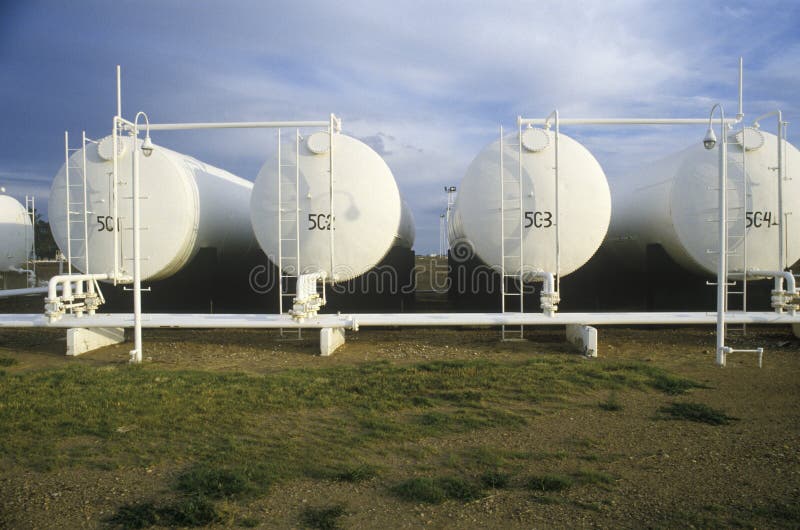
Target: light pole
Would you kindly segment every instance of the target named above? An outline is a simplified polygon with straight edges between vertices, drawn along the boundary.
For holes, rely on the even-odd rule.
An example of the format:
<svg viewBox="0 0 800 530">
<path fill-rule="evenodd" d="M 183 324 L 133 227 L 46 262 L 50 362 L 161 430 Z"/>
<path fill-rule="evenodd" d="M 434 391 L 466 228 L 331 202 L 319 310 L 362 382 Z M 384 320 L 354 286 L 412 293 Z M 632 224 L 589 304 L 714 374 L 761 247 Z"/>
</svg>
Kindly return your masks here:
<svg viewBox="0 0 800 530">
<path fill-rule="evenodd" d="M 139 150 L 136 145 L 138 138 L 138 125 L 140 117 L 144 117 L 146 136 L 141 146 L 141 150 L 145 157 L 149 157 L 152 153 L 154 148 L 149 133 L 149 120 L 145 112 L 138 112 L 134 120 L 133 137 L 133 164 L 132 193 L 133 269 L 134 341 L 134 349 L 130 353 L 130 363 L 142 363 L 142 333 L 141 310 L 141 280 L 140 217 L 140 186 L 139 163 Z"/>
<path fill-rule="evenodd" d="M 717 280 L 717 322 L 716 365 L 725 366 L 728 349 L 725 345 L 725 322 L 727 283 L 727 196 L 727 139 L 726 124 L 724 116 L 724 110 L 721 104 L 717 103 L 711 109 L 708 122 L 708 129 L 703 141 L 704 147 L 709 150 L 713 149 L 718 142 L 713 130 L 712 123 L 714 111 L 719 109 L 721 133 L 721 140 L 719 144 L 719 238 L 719 254 Z"/>
</svg>

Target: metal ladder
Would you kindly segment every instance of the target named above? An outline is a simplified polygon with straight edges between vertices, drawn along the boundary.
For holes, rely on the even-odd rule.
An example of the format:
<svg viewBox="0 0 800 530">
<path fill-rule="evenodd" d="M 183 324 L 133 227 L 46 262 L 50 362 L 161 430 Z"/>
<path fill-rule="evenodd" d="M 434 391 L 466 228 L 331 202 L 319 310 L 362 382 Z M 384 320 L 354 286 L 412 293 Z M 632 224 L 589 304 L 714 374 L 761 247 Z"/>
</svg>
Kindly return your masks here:
<svg viewBox="0 0 800 530">
<path fill-rule="evenodd" d="M 95 142 L 88 139 L 83 130 L 80 148 L 69 148 L 69 134 L 65 130 L 65 188 L 66 224 L 66 250 L 67 274 L 72 274 L 72 268 L 73 260 L 77 259 L 83 262 L 83 272 L 89 275 L 88 224 L 88 211 L 86 177 L 86 144 Z M 79 151 L 82 153 L 81 164 L 74 166 L 71 155 Z M 72 255 L 73 245 L 77 245 L 81 250 L 82 254 Z"/>
<path fill-rule="evenodd" d="M 732 282 L 724 287 L 726 292 L 725 301 L 725 311 L 730 311 L 735 306 L 730 302 L 735 297 L 740 297 L 741 305 L 736 309 L 747 313 L 747 297 L 748 281 L 746 273 L 748 269 L 747 236 L 746 216 L 748 200 L 752 195 L 749 189 L 747 172 L 745 140 L 746 128 L 743 127 L 741 132 L 742 164 L 742 199 L 740 205 L 728 205 L 728 224 L 726 228 L 726 236 L 728 244 L 728 256 L 741 256 L 741 271 L 732 270 L 730 259 L 728 263 L 728 274 L 735 272 L 744 272 L 745 274 L 741 282 Z M 747 324 L 742 324 L 738 326 L 727 325 L 727 330 L 731 331 L 735 330 L 746 336 Z M 740 235 L 731 236 L 728 232 L 729 227 L 740 223 Z M 740 290 L 729 290 L 728 286 L 741 285 Z M 732 190 L 736 188 L 728 188 Z"/>
<path fill-rule="evenodd" d="M 28 287 L 35 287 L 37 282 L 36 267 L 36 262 L 37 258 L 36 253 L 36 217 L 35 196 L 25 195 L 25 207 L 27 216 L 30 220 L 32 229 L 31 234 L 32 234 L 31 241 L 28 241 L 28 236 L 26 231 L 25 236 L 25 248 L 28 253 L 26 261 L 26 267 L 28 271 L 27 276 L 27 283 Z"/>
<path fill-rule="evenodd" d="M 278 264 L 279 313 L 283 314 L 293 307 L 294 299 L 297 295 L 297 282 L 301 272 L 300 241 L 300 231 L 299 158 L 301 137 L 299 131 L 295 128 L 294 143 L 294 160 L 284 161 L 282 147 L 283 141 L 281 129 L 277 129 L 277 162 L 278 177 L 277 181 L 278 218 L 277 227 L 278 249 L 277 266 Z M 302 329 L 298 328 L 280 328 L 280 338 L 302 340 Z"/>
<path fill-rule="evenodd" d="M 505 150 L 503 129 L 501 125 L 500 130 L 500 221 L 501 309 L 502 313 L 524 313 L 523 279 L 524 247 L 524 217 L 522 205 L 523 192 L 522 187 L 522 174 L 521 139 L 518 135 L 516 144 L 510 144 L 518 149 L 518 166 L 516 172 L 512 169 L 506 174 L 504 160 Z M 517 341 L 524 340 L 524 325 L 501 325 L 501 341 Z"/>
</svg>

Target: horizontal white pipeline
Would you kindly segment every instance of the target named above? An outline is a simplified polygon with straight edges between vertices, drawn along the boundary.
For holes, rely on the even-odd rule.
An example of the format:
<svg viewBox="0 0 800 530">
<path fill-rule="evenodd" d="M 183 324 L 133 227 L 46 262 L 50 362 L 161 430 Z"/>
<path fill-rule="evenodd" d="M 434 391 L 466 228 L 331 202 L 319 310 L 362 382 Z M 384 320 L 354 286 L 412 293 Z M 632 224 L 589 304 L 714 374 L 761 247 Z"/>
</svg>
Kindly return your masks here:
<svg viewBox="0 0 800 530">
<path fill-rule="evenodd" d="M 277 121 L 255 122 L 222 122 L 178 123 L 155 123 L 149 125 L 149 131 L 182 130 L 221 129 L 240 128 L 290 128 L 313 127 L 330 127 L 330 121 Z M 147 129 L 146 125 L 140 123 L 139 128 L 140 131 Z"/>
<path fill-rule="evenodd" d="M 716 324 L 716 312 L 632 312 L 628 313 L 556 313 L 553 317 L 539 313 L 462 313 L 354 314 L 322 314 L 299 323 L 287 315 L 265 314 L 173 314 L 155 313 L 142 315 L 142 326 L 148 328 L 313 328 L 339 327 L 348 328 L 368 326 L 479 326 L 524 325 L 532 326 L 577 324 L 590 325 L 653 325 L 658 324 L 679 325 Z M 51 324 L 43 314 L 0 314 L 0 327 L 45 327 L 58 328 L 133 327 L 133 315 L 129 313 L 116 313 L 79 316 L 66 315 Z M 727 312 L 726 321 L 732 324 L 800 324 L 800 315 L 780 314 L 772 312 Z"/>
<path fill-rule="evenodd" d="M 5 298 L 19 296 L 37 295 L 42 294 L 47 294 L 48 290 L 48 287 L 43 287 L 24 288 L 14 289 L 10 289 L 0 290 L 0 298 Z"/>
<path fill-rule="evenodd" d="M 689 118 L 685 119 L 675 118 L 655 119 L 657 118 L 622 118 L 616 119 L 594 118 L 561 118 L 558 125 L 708 125 L 710 119 L 706 118 Z M 520 117 L 518 120 L 519 125 L 537 125 L 554 124 L 555 120 L 551 118 L 524 118 Z M 733 124 L 738 123 L 737 119 L 726 119 L 724 123 Z M 720 120 L 713 120 L 714 125 Z"/>
</svg>

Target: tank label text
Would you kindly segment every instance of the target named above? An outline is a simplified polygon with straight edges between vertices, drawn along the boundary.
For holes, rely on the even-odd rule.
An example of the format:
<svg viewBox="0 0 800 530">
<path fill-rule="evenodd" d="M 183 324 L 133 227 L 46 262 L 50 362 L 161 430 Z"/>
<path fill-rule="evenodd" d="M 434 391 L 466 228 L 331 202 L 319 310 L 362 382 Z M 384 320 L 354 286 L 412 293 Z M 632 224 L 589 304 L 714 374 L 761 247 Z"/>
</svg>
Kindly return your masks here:
<svg viewBox="0 0 800 530">
<path fill-rule="evenodd" d="M 553 226 L 553 214 L 549 211 L 525 211 L 524 216 L 525 221 L 524 228 L 549 228 Z"/>
<path fill-rule="evenodd" d="M 778 221 L 777 216 L 773 216 L 772 211 L 746 211 L 746 228 L 768 228 L 774 226 L 778 226 Z"/>
<path fill-rule="evenodd" d="M 331 214 L 318 214 L 308 213 L 308 220 L 309 224 L 308 226 L 308 230 L 335 230 L 335 227 L 333 227 L 335 220 L 335 215 L 333 218 L 333 222 L 331 222 Z"/>
</svg>

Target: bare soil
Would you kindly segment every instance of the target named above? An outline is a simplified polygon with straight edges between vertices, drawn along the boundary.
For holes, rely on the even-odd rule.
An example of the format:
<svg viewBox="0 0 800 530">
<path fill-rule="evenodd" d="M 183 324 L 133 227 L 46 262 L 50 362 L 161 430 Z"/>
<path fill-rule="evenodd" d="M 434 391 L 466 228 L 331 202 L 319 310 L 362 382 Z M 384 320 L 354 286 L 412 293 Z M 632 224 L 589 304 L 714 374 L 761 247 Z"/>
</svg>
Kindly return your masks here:
<svg viewBox="0 0 800 530">
<path fill-rule="evenodd" d="M 599 358 L 583 362 L 643 361 L 706 385 L 681 397 L 652 391 L 626 389 L 614 397 L 620 409 L 609 413 L 597 405 L 609 399 L 609 393 L 584 395 L 554 407 L 523 427 L 478 430 L 443 438 L 421 440 L 400 453 L 387 454 L 386 467 L 401 475 L 426 464 L 435 470 L 447 465 L 460 450 L 483 447 L 510 453 L 524 452 L 542 455 L 525 462 L 524 473 L 567 474 L 590 468 L 613 477 L 612 483 L 574 487 L 565 492 L 542 495 L 520 488 L 490 490 L 482 498 L 468 502 L 450 500 L 440 504 L 410 503 L 389 495 L 386 478 L 381 474 L 360 484 L 304 479 L 278 485 L 265 496 L 222 506 L 227 518 L 218 527 L 255 525 L 272 528 L 301 527 L 303 509 L 343 504 L 346 513 L 337 520 L 342 528 L 541 528 L 800 527 L 800 341 L 785 327 L 751 328 L 737 346 L 762 346 L 766 349 L 763 368 L 758 368 L 753 354 L 732 354 L 726 368 L 714 366 L 714 330 L 702 327 L 674 329 L 601 328 Z M 534 330 L 524 342 L 500 343 L 496 329 L 368 329 L 348 334 L 346 345 L 329 358 L 317 357 L 316 333 L 301 341 L 281 341 L 274 331 L 145 330 L 145 361 L 162 368 L 267 373 L 293 367 L 321 367 L 384 360 L 396 363 L 475 358 L 510 360 L 533 356 L 573 355 L 560 330 Z M 0 524 L 12 528 L 101 528 L 117 507 L 159 495 L 178 470 L 177 464 L 107 470 L 72 467 L 43 472 L 20 467 L 0 457 Z M 115 345 L 74 359 L 65 358 L 63 332 L 52 330 L 0 330 L 0 357 L 16 358 L 17 364 L 5 369 L 10 373 L 46 369 L 78 362 L 101 367 L 127 363 L 130 344 Z M 664 419 L 658 409 L 675 401 L 694 401 L 722 410 L 738 420 L 719 426 Z"/>
</svg>

